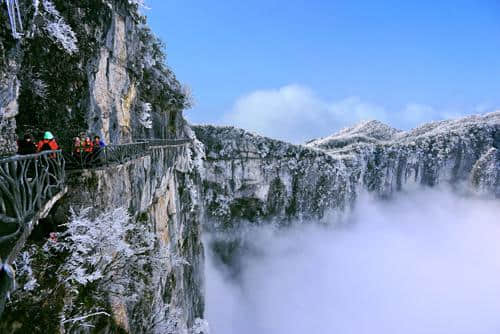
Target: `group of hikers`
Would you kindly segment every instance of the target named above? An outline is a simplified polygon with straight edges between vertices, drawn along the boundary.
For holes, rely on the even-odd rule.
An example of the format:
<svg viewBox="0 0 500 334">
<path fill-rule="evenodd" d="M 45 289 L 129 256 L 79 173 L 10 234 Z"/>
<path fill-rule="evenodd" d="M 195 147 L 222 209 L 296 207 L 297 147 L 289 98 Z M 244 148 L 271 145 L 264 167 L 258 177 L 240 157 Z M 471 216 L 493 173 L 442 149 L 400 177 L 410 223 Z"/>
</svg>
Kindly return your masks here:
<svg viewBox="0 0 500 334">
<path fill-rule="evenodd" d="M 93 141 L 89 135 L 82 134 L 81 135 L 73 139 L 72 155 L 75 159 L 82 160 L 96 160 L 98 157 L 102 149 L 106 146 L 99 136 L 95 135 Z M 21 155 L 33 154 L 45 151 L 55 151 L 60 149 L 60 148 L 54 136 L 50 131 L 45 131 L 42 139 L 37 142 L 32 134 L 25 134 L 23 139 L 18 140 L 18 154 Z"/>
<path fill-rule="evenodd" d="M 105 143 L 104 143 L 99 136 L 94 136 L 94 141 L 88 136 L 74 137 L 73 148 L 73 155 L 77 158 L 85 157 L 89 158 L 93 158 L 97 157 L 98 153 L 105 147 Z"/>
<path fill-rule="evenodd" d="M 59 146 L 56 141 L 53 135 L 50 131 L 44 133 L 43 139 L 42 139 L 36 143 L 34 137 L 30 134 L 25 134 L 23 139 L 18 140 L 18 154 L 22 155 L 33 154 L 44 151 L 54 151 L 59 149 Z"/>
</svg>

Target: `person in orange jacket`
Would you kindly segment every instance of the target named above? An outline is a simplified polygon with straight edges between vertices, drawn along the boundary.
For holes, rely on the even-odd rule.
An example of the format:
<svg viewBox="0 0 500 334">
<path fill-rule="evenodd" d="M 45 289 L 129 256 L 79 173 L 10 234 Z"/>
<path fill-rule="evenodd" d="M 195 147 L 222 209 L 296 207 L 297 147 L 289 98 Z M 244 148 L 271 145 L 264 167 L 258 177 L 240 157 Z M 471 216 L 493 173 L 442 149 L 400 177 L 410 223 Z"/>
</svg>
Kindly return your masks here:
<svg viewBox="0 0 500 334">
<path fill-rule="evenodd" d="M 37 151 L 39 152 L 46 151 L 50 151 L 50 150 L 54 151 L 59 149 L 59 147 L 52 133 L 48 131 L 44 133 L 44 138 L 38 142 L 37 147 Z"/>
<path fill-rule="evenodd" d="M 84 141 L 82 145 L 84 152 L 88 153 L 92 153 L 94 145 L 90 137 L 87 136 Z"/>
</svg>

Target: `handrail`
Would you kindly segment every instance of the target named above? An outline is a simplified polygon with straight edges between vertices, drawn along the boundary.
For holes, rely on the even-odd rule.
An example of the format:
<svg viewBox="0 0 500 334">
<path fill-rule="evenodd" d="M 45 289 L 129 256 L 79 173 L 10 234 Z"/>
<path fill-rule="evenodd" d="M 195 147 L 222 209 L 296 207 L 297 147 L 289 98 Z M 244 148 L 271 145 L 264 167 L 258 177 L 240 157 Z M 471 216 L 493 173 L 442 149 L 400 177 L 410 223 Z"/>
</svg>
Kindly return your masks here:
<svg viewBox="0 0 500 334">
<path fill-rule="evenodd" d="M 64 151 L 63 154 L 66 161 L 66 169 L 89 169 L 114 164 L 121 164 L 132 159 L 149 154 L 150 148 L 157 146 L 164 146 L 166 147 L 183 145 L 192 142 L 192 139 L 140 139 L 136 142 L 133 143 L 108 145 L 101 148 L 96 149 L 91 152 L 85 152 L 83 148 L 80 148 L 78 152 L 75 151 L 71 152 Z"/>
<path fill-rule="evenodd" d="M 190 143 L 194 140 L 190 138 L 178 138 L 176 139 L 137 139 L 138 142 L 146 142 L 151 146 L 175 146 Z"/>
<path fill-rule="evenodd" d="M 0 255 L 3 260 L 12 246 L 13 238 L 19 234 L 23 229 L 28 221 L 54 196 L 64 189 L 65 168 L 64 170 L 65 163 L 61 150 L 57 151 L 45 151 L 40 153 L 20 156 L 18 155 L 7 158 L 0 159 Z"/>
<path fill-rule="evenodd" d="M 63 154 L 66 161 L 66 169 L 87 169 L 115 163 L 120 164 L 139 156 L 147 154 L 149 147 L 147 143 L 143 142 L 137 143 L 110 145 L 96 149 L 91 152 L 86 152 L 82 147 L 77 153 L 76 151 L 70 152 L 64 151 Z"/>
</svg>

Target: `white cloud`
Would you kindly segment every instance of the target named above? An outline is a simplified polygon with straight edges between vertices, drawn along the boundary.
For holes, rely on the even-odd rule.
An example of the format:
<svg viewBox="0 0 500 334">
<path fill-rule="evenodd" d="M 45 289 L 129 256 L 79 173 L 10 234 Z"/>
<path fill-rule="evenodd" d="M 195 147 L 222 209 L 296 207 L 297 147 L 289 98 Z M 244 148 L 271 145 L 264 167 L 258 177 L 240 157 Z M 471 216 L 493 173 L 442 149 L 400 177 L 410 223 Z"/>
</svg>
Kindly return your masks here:
<svg viewBox="0 0 500 334">
<path fill-rule="evenodd" d="M 256 91 L 240 98 L 236 101 L 231 111 L 224 116 L 223 123 L 229 124 L 259 133 L 263 135 L 297 143 L 331 134 L 345 127 L 353 125 L 361 121 L 375 119 L 386 123 L 396 128 L 409 129 L 428 121 L 453 117 L 461 114 L 439 111 L 429 106 L 410 102 L 399 111 L 390 111 L 385 107 L 361 100 L 359 97 L 350 97 L 336 101 L 328 101 L 318 96 L 315 92 L 308 88 L 300 85 L 288 85 L 277 89 Z"/>
<path fill-rule="evenodd" d="M 326 227 L 308 224 L 285 230 L 272 230 L 261 226 L 245 235 L 245 249 L 230 262 L 239 270 L 237 275 L 226 275 L 227 268 L 208 248 L 207 269 L 207 317 L 214 332 L 221 333 L 301 334 L 306 333 L 465 334 L 470 333 L 485 334 L 500 333 L 500 285 L 498 279 L 500 272 L 498 236 L 500 232 L 500 205 L 498 201 L 464 198 L 445 192 L 429 190 L 400 196 L 392 201 L 361 200 L 346 225 Z"/>
<path fill-rule="evenodd" d="M 328 108 L 327 104 L 316 96 L 311 90 L 301 86 L 293 85 L 289 85 L 276 90 L 264 90 L 254 92 L 237 100 L 231 113 L 226 116 L 226 121 L 239 127 L 254 131 L 267 136 L 295 141 L 300 141 L 316 133 L 318 125 L 327 120 L 322 120 Z"/>
</svg>

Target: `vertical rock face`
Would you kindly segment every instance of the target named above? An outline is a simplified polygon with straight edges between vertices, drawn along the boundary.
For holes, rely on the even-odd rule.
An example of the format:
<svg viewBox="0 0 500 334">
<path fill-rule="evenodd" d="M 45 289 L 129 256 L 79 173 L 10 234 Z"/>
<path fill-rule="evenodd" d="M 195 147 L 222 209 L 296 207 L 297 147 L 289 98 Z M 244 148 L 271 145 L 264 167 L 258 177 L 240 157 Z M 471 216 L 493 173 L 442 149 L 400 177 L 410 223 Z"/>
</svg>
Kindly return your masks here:
<svg viewBox="0 0 500 334">
<path fill-rule="evenodd" d="M 89 127 L 92 132 L 101 134 L 106 142 L 129 142 L 132 138 L 132 107 L 136 104 L 137 92 L 136 84 L 128 73 L 129 60 L 139 51 L 132 48 L 134 43 L 129 41 L 131 34 L 136 37 L 134 19 L 113 12 L 110 26 L 106 34 L 105 43 L 101 47 L 95 60 L 96 72 L 89 75 L 90 102 Z"/>
<path fill-rule="evenodd" d="M 15 116 L 17 115 L 18 111 L 17 99 L 19 91 L 19 83 L 16 76 L 7 74 L 13 70 L 9 66 L 6 73 L 0 73 L 0 155 L 7 155 L 15 153 L 17 149 L 16 142 L 17 137 L 15 132 L 16 126 Z"/>
<path fill-rule="evenodd" d="M 19 78 L 20 84 L 18 102 L 17 133 L 30 132 L 36 134 L 50 129 L 61 142 L 69 144 L 72 138 L 83 132 L 100 135 L 108 143 L 123 143 L 150 137 L 174 137 L 177 116 L 186 105 L 187 101 L 182 87 L 171 70 L 166 65 L 161 42 L 157 40 L 145 24 L 145 18 L 139 15 L 136 2 L 126 0 L 71 2 L 60 0 L 45 0 L 21 5 L 25 29 L 22 40 L 14 41 L 5 28 L 5 36 L 9 43 L 4 43 L 6 52 L 10 52 L 17 45 L 17 51 L 14 58 L 19 66 L 14 75 Z M 5 69 L 4 73 L 14 73 Z"/>
<path fill-rule="evenodd" d="M 194 128 L 197 136 L 206 146 L 205 176 L 203 185 L 208 217 L 217 225 L 226 228 L 240 221 L 258 222 L 264 220 L 284 222 L 294 219 L 325 218 L 326 213 L 342 213 L 352 205 L 361 191 L 369 191 L 384 197 L 400 190 L 418 186 L 432 186 L 443 184 L 477 190 L 498 196 L 499 173 L 498 162 L 498 151 L 500 127 L 500 111 L 482 116 L 473 116 L 457 120 L 431 123 L 407 132 L 401 132 L 377 122 L 364 123 L 349 129 L 345 129 L 335 135 L 310 142 L 304 146 L 290 144 L 258 136 L 238 129 L 227 127 L 200 126 Z"/>
<path fill-rule="evenodd" d="M 97 71 L 94 77 L 90 77 L 90 91 L 91 97 L 90 120 L 92 120 L 90 127 L 95 133 L 101 133 L 106 142 L 111 142 L 111 136 L 115 137 L 114 143 L 121 137 L 130 140 L 131 135 L 130 112 L 131 105 L 136 96 L 135 86 L 131 85 L 130 79 L 127 74 L 125 66 L 127 62 L 127 51 L 125 43 L 125 19 L 114 12 L 111 26 L 106 37 L 106 44 L 102 46 L 97 59 Z"/>
<path fill-rule="evenodd" d="M 0 156 L 4 155 L 8 155 L 16 152 L 16 123 L 15 118 L 18 113 L 18 105 L 17 101 L 19 94 L 19 88 L 20 84 L 17 76 L 19 64 L 17 55 L 18 49 L 18 44 L 12 38 L 10 32 L 6 28 L 6 22 L 8 22 L 7 12 L 3 5 L 0 8 L 0 19 L 2 23 L 0 30 Z"/>
<path fill-rule="evenodd" d="M 495 196 L 500 198 L 500 149 L 493 147 L 484 154 L 481 157 L 474 165 L 472 172 L 472 183 L 478 192 L 485 194 L 494 194 Z"/>
<path fill-rule="evenodd" d="M 256 223 L 264 219 L 275 220 L 281 222 L 293 219 L 309 218 L 313 215 L 324 213 L 328 207 L 348 207 L 356 192 L 353 188 L 352 175 L 346 171 L 348 167 L 341 159 L 337 159 L 320 150 L 295 145 L 254 135 L 243 130 L 227 127 L 203 126 L 205 127 L 194 127 L 197 137 L 206 147 L 205 173 L 203 185 L 208 217 L 217 223 L 222 223 L 225 228 L 244 219 Z"/>
</svg>

